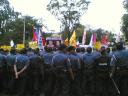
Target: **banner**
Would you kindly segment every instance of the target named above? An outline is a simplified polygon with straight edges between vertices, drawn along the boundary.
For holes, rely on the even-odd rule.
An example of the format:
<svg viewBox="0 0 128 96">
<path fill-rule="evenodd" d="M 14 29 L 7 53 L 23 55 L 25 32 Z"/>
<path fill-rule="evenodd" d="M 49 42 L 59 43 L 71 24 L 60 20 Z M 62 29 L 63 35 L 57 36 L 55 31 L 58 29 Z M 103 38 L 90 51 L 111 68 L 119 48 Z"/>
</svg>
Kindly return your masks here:
<svg viewBox="0 0 128 96">
<path fill-rule="evenodd" d="M 36 41 L 32 41 L 34 42 L 29 42 L 29 47 L 33 49 L 39 48 L 38 47 L 38 45 Z"/>
<path fill-rule="evenodd" d="M 3 46 L 0 46 L 1 49 L 10 51 L 11 50 L 11 46 L 1 45 Z"/>
<path fill-rule="evenodd" d="M 21 50 L 21 49 L 25 48 L 24 44 L 17 44 L 16 47 L 17 50 Z"/>
</svg>

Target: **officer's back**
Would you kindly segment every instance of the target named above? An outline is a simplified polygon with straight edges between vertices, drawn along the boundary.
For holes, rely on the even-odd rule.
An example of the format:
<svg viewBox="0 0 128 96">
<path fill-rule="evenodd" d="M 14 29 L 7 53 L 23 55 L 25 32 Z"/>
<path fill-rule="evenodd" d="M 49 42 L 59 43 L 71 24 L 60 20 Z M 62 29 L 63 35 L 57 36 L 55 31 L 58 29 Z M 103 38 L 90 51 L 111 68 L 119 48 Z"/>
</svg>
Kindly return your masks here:
<svg viewBox="0 0 128 96">
<path fill-rule="evenodd" d="M 84 68 L 87 68 L 88 69 L 92 67 L 94 63 L 95 59 L 95 57 L 92 52 L 92 48 L 90 47 L 87 48 L 87 53 L 83 55 L 83 58 L 82 59 L 84 63 Z"/>
<path fill-rule="evenodd" d="M 26 49 L 22 49 L 20 53 L 20 55 L 19 53 L 16 57 L 15 63 L 17 67 L 18 70 L 22 69 L 27 63 L 29 60 L 29 59 L 26 53 Z"/>
<path fill-rule="evenodd" d="M 52 48 L 48 47 L 46 50 L 46 52 L 43 56 L 44 62 L 45 65 L 49 65 L 49 67 L 52 63 L 53 53 L 52 52 Z"/>
<path fill-rule="evenodd" d="M 120 42 L 116 44 L 116 47 L 117 51 L 113 54 L 110 65 L 111 65 L 112 69 L 111 72 L 112 72 L 110 76 L 112 77 L 110 78 L 114 77 L 114 79 L 118 87 L 121 94 L 121 96 L 128 96 L 128 91 L 126 89 L 128 88 L 127 83 L 128 85 L 128 51 L 123 49 L 123 44 L 122 46 L 121 42 Z"/>
<path fill-rule="evenodd" d="M 81 64 L 80 60 L 81 60 L 80 56 L 75 52 L 75 47 L 71 46 L 69 46 L 68 49 L 69 52 L 68 56 L 71 63 L 72 69 L 73 71 L 77 71 L 80 70 L 81 66 L 80 62 Z"/>
<path fill-rule="evenodd" d="M 33 55 L 29 57 L 30 63 L 30 64 L 27 69 L 27 75 L 28 77 L 27 82 L 28 86 L 27 86 L 29 90 L 27 91 L 29 95 L 33 95 L 37 96 L 40 95 L 42 87 L 43 87 L 44 75 L 43 60 L 39 55 L 39 54 L 38 50 L 34 50 L 34 54 Z"/>
<path fill-rule="evenodd" d="M 5 78 L 5 72 L 4 74 L 5 71 L 6 59 L 4 54 L 3 53 L 4 50 L 2 49 L 0 49 L 0 84 L 1 88 L 0 86 L 0 92 L 3 91 L 4 91 L 4 87 L 6 86 L 4 84 L 5 80 L 4 82 Z"/>
<path fill-rule="evenodd" d="M 110 58 L 107 53 L 106 50 L 107 49 L 103 46 L 102 45 L 100 52 L 101 52 L 101 56 L 97 58 L 95 62 L 96 62 L 95 65 L 96 65 L 95 70 L 96 68 L 95 73 L 96 71 L 95 77 L 96 75 L 96 82 L 97 80 L 96 85 L 96 94 L 99 95 L 104 96 L 102 95 L 107 96 L 109 96 L 110 91 L 109 93 L 109 87 L 110 83 L 109 80 L 110 80 L 109 76 L 109 72 Z"/>
<path fill-rule="evenodd" d="M 0 68 L 2 69 L 3 66 L 5 66 L 6 60 L 5 56 L 3 54 L 3 49 L 0 49 Z"/>
<path fill-rule="evenodd" d="M 17 82 L 16 80 L 17 84 L 18 89 L 17 87 L 18 90 L 18 94 L 19 96 L 23 96 L 24 95 L 26 90 L 25 91 L 26 86 L 26 82 L 27 84 L 26 79 L 27 78 L 26 71 L 29 64 L 29 59 L 27 55 L 26 54 L 27 50 L 25 48 L 20 51 L 20 54 L 17 55 L 16 58 L 14 66 L 14 69 Z"/>
<path fill-rule="evenodd" d="M 66 49 L 65 51 L 66 47 L 67 46 L 63 45 L 59 48 L 60 51 L 54 56 L 53 57 L 53 63 L 52 61 L 53 65 L 53 68 L 57 69 L 61 70 L 59 69 L 66 70 L 67 70 L 68 65 L 67 60 L 68 60 L 68 56 L 66 54 Z M 64 50 L 64 48 L 65 48 L 65 49 Z M 62 52 L 62 50 L 63 50 L 63 51 Z"/>
<path fill-rule="evenodd" d="M 59 51 L 54 57 L 53 55 L 53 70 L 55 74 L 54 75 L 54 80 L 55 80 L 54 84 L 55 88 L 54 86 L 54 91 L 52 95 L 53 96 L 69 96 L 69 85 L 70 87 L 69 83 L 70 84 L 69 77 L 68 77 L 71 73 L 71 77 L 70 78 L 74 76 L 73 75 L 71 71 L 71 65 L 72 64 L 68 63 L 68 56 L 65 54 L 66 50 L 66 45 L 62 44 L 61 46 L 60 44 Z"/>
<path fill-rule="evenodd" d="M 75 47 L 73 46 L 69 46 L 67 49 L 67 50 L 69 54 L 68 55 L 71 65 L 72 71 L 73 71 L 74 79 L 72 83 L 71 81 L 71 96 L 82 96 L 82 94 L 80 86 L 80 74 L 81 64 L 80 59 L 81 59 L 79 55 L 75 52 Z"/>
<path fill-rule="evenodd" d="M 14 63 L 15 63 L 16 53 L 15 49 L 11 49 L 10 54 L 7 55 L 6 59 L 7 63 L 7 67 L 13 67 Z"/>
</svg>

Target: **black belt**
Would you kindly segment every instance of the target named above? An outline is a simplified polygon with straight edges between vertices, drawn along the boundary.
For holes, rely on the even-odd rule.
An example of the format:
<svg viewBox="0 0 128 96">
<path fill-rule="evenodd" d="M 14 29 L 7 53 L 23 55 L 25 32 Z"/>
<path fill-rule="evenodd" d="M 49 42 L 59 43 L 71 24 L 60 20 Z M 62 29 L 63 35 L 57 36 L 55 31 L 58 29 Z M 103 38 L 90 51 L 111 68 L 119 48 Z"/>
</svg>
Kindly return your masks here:
<svg viewBox="0 0 128 96">
<path fill-rule="evenodd" d="M 49 64 L 44 64 L 44 68 L 48 68 L 47 69 L 51 68 L 51 65 Z"/>
<path fill-rule="evenodd" d="M 116 70 L 128 70 L 128 67 L 116 67 Z"/>
</svg>

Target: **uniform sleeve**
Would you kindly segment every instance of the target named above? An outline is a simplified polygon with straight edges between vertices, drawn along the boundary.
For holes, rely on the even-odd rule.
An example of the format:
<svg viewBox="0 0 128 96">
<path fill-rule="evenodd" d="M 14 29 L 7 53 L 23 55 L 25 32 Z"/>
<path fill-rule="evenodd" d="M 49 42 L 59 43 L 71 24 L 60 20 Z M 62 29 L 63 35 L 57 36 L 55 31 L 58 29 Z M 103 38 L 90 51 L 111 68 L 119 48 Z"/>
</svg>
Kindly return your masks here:
<svg viewBox="0 0 128 96">
<path fill-rule="evenodd" d="M 117 60 L 114 54 L 111 59 L 110 66 L 115 66 Z"/>
<path fill-rule="evenodd" d="M 66 62 L 67 64 L 67 68 L 71 68 L 71 63 L 70 58 L 67 58 Z"/>
<path fill-rule="evenodd" d="M 52 64 L 50 65 L 54 65 L 54 55 L 52 59 Z"/>
<path fill-rule="evenodd" d="M 17 61 L 17 57 L 16 56 L 14 65 L 16 65 Z"/>
<path fill-rule="evenodd" d="M 78 69 L 82 68 L 81 67 L 80 59 L 79 58 L 77 59 L 78 65 Z"/>
</svg>

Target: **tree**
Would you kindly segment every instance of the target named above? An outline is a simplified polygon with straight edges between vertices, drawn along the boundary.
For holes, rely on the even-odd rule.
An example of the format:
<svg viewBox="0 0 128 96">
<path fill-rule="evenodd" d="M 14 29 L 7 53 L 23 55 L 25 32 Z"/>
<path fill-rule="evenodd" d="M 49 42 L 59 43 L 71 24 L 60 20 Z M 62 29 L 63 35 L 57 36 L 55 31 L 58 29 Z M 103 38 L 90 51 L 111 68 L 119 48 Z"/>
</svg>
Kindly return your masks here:
<svg viewBox="0 0 128 96">
<path fill-rule="evenodd" d="M 18 17 L 18 15 L 21 13 L 15 12 L 14 13 L 14 9 L 10 7 L 10 4 L 8 0 L 0 0 L 0 32 L 4 33 L 5 31 L 6 33 L 6 29 L 4 28 L 8 20 L 13 20 Z"/>
<path fill-rule="evenodd" d="M 124 5 L 125 10 L 126 8 L 126 14 L 123 15 L 122 20 L 122 24 L 121 29 L 124 34 L 125 37 L 128 41 L 128 1 L 126 1 L 128 0 L 124 1 L 123 5 Z"/>
<path fill-rule="evenodd" d="M 74 29 L 75 24 L 79 24 L 80 18 L 86 11 L 88 7 L 89 2 L 86 0 L 51 0 L 47 6 L 47 8 L 58 20 L 62 23 L 64 32 L 67 32 L 68 34 L 68 38 L 70 38 L 70 31 L 71 33 Z"/>
<path fill-rule="evenodd" d="M 26 41 L 28 41 L 32 40 L 33 29 L 33 25 L 34 26 L 38 25 L 37 20 L 32 17 L 28 16 L 23 16 L 25 17 L 14 19 L 16 20 L 11 21 L 11 20 L 7 22 L 6 27 L 5 25 L 6 31 L 6 32 L 0 36 L 1 40 L 0 38 L 0 42 L 2 42 L 6 44 L 10 43 L 9 42 L 8 39 L 12 39 L 17 43 L 22 43 L 23 42 L 23 38 L 24 26 L 24 19 L 25 21 L 25 27 Z"/>
</svg>

